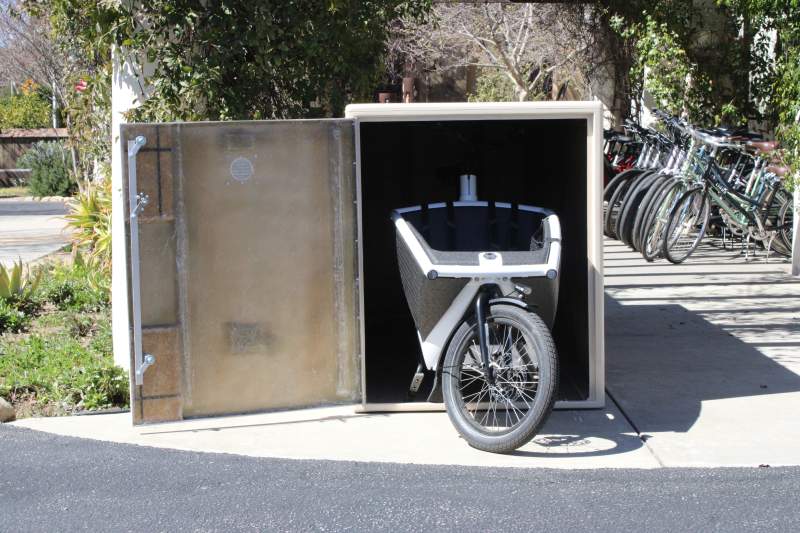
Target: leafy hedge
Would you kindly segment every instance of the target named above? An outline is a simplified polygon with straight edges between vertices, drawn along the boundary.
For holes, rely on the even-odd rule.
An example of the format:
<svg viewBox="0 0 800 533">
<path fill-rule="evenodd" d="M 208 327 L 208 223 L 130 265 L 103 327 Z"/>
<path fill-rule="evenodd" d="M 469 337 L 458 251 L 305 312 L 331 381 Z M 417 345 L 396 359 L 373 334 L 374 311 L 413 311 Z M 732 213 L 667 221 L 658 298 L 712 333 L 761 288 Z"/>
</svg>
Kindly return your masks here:
<svg viewBox="0 0 800 533">
<path fill-rule="evenodd" d="M 751 120 L 774 131 L 784 146 L 783 156 L 794 170 L 795 181 L 800 173 L 800 126 L 797 121 L 800 110 L 800 0 L 718 0 L 699 4 L 691 0 L 610 0 L 603 4 L 615 31 L 630 45 L 632 66 L 628 77 L 631 100 L 636 106 L 645 88 L 653 96 L 658 107 L 687 116 L 691 121 L 706 125 L 742 125 Z"/>
<path fill-rule="evenodd" d="M 420 16 L 430 8 L 430 0 L 296 0 L 280 2 L 250 2 L 241 0 L 219 2 L 156 0 L 131 4 L 127 2 L 98 2 L 87 0 L 36 0 L 25 4 L 33 16 L 47 16 L 54 28 L 73 47 L 84 52 L 87 58 L 110 58 L 110 48 L 117 44 L 136 64 L 155 63 L 155 71 L 147 80 L 152 90 L 145 102 L 133 114 L 138 120 L 219 120 L 339 116 L 347 102 L 368 97 L 381 74 L 383 52 L 390 22 L 405 14 Z"/>
<path fill-rule="evenodd" d="M 27 94 L 14 95 L 0 98 L 0 130 L 15 128 L 46 128 L 51 126 L 51 110 L 50 103 L 35 92 L 31 92 Z"/>
</svg>

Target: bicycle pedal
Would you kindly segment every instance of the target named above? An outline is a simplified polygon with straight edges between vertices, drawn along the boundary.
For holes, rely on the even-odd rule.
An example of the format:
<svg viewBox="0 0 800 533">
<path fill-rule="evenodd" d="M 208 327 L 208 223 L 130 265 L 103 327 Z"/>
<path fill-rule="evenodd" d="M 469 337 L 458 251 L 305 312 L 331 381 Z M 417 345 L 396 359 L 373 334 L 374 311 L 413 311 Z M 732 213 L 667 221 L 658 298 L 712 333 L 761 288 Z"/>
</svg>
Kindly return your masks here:
<svg viewBox="0 0 800 533">
<path fill-rule="evenodd" d="M 425 375 L 423 371 L 417 371 L 414 375 L 411 382 L 409 389 L 410 393 L 417 393 L 424 379 Z"/>
</svg>

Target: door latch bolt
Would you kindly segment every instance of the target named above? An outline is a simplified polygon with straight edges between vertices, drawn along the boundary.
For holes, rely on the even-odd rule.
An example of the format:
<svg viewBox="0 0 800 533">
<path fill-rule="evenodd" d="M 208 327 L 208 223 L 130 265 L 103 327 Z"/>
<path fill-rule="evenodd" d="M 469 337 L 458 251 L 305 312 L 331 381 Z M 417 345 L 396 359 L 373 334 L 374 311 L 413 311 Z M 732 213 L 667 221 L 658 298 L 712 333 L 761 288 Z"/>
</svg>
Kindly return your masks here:
<svg viewBox="0 0 800 533">
<path fill-rule="evenodd" d="M 142 193 L 137 193 L 136 198 L 137 202 L 131 214 L 131 218 L 135 217 L 141 212 L 142 212 L 145 207 L 149 202 L 149 195 Z"/>
</svg>

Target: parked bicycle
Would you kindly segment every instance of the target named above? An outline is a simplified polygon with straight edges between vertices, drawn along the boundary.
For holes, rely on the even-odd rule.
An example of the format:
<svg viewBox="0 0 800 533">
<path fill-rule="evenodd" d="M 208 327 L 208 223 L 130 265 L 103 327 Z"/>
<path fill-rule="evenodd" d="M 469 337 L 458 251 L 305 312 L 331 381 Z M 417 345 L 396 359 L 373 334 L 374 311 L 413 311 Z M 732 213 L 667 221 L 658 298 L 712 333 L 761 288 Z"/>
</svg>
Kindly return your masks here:
<svg viewBox="0 0 800 533">
<path fill-rule="evenodd" d="M 741 130 L 698 128 L 665 113 L 655 112 L 660 121 L 660 129 L 645 128 L 629 120 L 624 134 L 607 134 L 606 143 L 607 160 L 615 173 L 604 191 L 604 231 L 607 236 L 618 239 L 639 251 L 648 262 L 662 257 L 674 263 L 686 261 L 709 232 L 722 237 L 723 242 L 737 237 L 743 244 L 747 255 L 753 242 L 758 243 L 766 249 L 768 257 L 771 250 L 788 257 L 791 253 L 791 231 L 793 220 L 792 196 L 783 188 L 783 178 L 789 169 L 773 161 L 778 143 L 760 140 L 760 135 Z M 623 167 L 634 151 L 637 157 L 629 168 Z"/>
</svg>

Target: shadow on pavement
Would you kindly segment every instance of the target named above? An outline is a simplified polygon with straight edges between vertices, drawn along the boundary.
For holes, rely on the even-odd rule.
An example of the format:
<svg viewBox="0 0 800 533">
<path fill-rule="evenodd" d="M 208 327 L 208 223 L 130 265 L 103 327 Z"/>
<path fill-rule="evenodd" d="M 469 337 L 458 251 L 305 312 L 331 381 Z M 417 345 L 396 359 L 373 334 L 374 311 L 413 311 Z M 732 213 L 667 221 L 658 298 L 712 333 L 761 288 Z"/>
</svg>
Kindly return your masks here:
<svg viewBox="0 0 800 533">
<path fill-rule="evenodd" d="M 800 346 L 795 337 L 782 337 L 784 333 L 798 330 L 798 324 L 766 319 L 757 323 L 718 326 L 680 305 L 668 302 L 648 305 L 623 305 L 614 298 L 606 294 L 606 348 L 607 390 L 641 432 L 686 432 L 697 422 L 704 401 L 800 392 L 800 377 L 751 345 L 733 336 L 729 331 L 738 330 L 759 333 L 759 345 L 781 348 L 781 353 L 772 356 L 776 359 L 800 361 Z M 687 298 L 694 303 L 705 300 L 714 301 L 725 298 L 743 298 L 700 294 Z M 748 309 L 716 310 L 721 314 L 732 313 L 738 321 Z M 769 300 L 778 296 L 758 296 Z M 775 310 L 767 306 L 759 305 L 761 309 Z M 628 302 L 638 298 L 623 298 Z M 748 308 L 752 313 L 760 309 Z"/>
<path fill-rule="evenodd" d="M 595 457 L 619 454 L 633 451 L 642 447 L 644 443 L 638 435 L 634 434 L 619 433 L 615 435 L 603 434 L 596 435 L 591 432 L 582 432 L 578 434 L 554 435 L 538 436 L 531 441 L 540 446 L 548 447 L 548 451 L 542 452 L 527 450 L 516 450 L 509 455 L 525 457 L 551 458 L 562 457 L 576 458 L 581 457 Z"/>
</svg>

